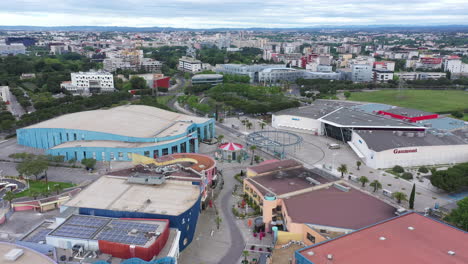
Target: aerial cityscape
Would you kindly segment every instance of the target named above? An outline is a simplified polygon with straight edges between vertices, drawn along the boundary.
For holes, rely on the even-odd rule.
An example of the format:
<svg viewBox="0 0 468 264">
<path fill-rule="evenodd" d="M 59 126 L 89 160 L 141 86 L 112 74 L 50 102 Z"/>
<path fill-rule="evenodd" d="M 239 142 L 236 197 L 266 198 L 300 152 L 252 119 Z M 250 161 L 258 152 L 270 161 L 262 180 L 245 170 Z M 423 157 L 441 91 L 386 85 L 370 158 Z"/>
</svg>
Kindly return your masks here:
<svg viewBox="0 0 468 264">
<path fill-rule="evenodd" d="M 250 1 L 175 0 L 170 2 L 134 0 L 99 1 L 13 0 L 0 11 L 0 263 L 29 264 L 435 264 L 468 264 L 468 23 L 468 6 L 461 0 L 398 1 Z"/>
</svg>

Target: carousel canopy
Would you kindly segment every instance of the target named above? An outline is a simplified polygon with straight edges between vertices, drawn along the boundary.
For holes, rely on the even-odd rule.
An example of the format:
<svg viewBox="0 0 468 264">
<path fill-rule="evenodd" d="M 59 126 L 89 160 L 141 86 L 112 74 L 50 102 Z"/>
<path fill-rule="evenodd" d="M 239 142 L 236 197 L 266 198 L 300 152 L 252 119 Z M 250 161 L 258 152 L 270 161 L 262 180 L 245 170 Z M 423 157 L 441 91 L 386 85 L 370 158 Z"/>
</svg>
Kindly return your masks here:
<svg viewBox="0 0 468 264">
<path fill-rule="evenodd" d="M 236 143 L 228 142 L 230 143 L 224 143 L 219 146 L 219 149 L 229 151 L 236 151 L 240 150 L 244 148 L 243 145 Z"/>
</svg>

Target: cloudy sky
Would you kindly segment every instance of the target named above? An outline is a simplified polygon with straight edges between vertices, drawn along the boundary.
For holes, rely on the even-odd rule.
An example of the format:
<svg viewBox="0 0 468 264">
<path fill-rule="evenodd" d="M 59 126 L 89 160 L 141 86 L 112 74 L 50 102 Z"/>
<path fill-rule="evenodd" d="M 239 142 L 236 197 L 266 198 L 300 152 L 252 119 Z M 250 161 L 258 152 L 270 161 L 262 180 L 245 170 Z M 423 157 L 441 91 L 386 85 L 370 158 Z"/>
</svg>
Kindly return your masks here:
<svg viewBox="0 0 468 264">
<path fill-rule="evenodd" d="M 468 24 L 468 7 L 467 0 L 354 0 L 2 0 L 3 4 L 0 10 L 0 25 L 68 26 L 119 26 L 142 27 L 160 26 L 198 28 L 237 27 L 303 27 L 321 25 L 380 25 L 384 24 L 415 25 L 429 25 Z"/>
</svg>

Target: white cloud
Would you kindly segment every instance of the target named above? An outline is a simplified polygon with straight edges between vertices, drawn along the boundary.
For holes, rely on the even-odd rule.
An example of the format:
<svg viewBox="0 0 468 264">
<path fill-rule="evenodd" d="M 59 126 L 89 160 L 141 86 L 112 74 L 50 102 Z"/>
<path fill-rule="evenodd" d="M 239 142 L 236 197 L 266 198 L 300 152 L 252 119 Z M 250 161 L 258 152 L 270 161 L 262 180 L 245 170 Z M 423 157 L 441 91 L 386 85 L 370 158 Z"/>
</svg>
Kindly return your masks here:
<svg viewBox="0 0 468 264">
<path fill-rule="evenodd" d="M 48 0 L 10 0 L 8 5 L 4 5 L 0 11 L 0 25 L 70 26 L 74 25 L 103 26 L 120 26 L 141 27 L 160 26 L 198 28 L 237 27 L 305 27 L 313 25 L 368 25 L 391 24 L 467 24 L 468 18 L 468 7 L 465 0 L 398 0 L 388 1 L 366 0 L 293 0 L 289 1 L 277 0 L 175 0 L 168 1 L 154 0 Z"/>
</svg>

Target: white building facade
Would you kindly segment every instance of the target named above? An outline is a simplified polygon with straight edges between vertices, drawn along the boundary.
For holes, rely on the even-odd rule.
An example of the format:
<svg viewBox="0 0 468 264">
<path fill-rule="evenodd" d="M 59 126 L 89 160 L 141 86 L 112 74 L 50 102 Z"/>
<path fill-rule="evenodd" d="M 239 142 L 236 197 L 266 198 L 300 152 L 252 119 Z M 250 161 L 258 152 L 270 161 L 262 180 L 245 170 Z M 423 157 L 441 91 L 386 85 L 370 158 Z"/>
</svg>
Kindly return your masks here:
<svg viewBox="0 0 468 264">
<path fill-rule="evenodd" d="M 368 82 L 372 81 L 373 77 L 372 70 L 372 66 L 367 64 L 353 64 L 352 67 L 351 80 L 354 82 Z"/>
<path fill-rule="evenodd" d="M 26 47 L 22 44 L 18 43 L 14 43 L 10 45 L 2 44 L 0 44 L 0 56 L 16 55 L 21 54 L 25 54 L 26 52 Z"/>
<path fill-rule="evenodd" d="M 188 72 L 194 73 L 199 72 L 203 70 L 203 63 L 199 60 L 189 57 L 183 56 L 183 57 L 179 59 L 179 64 L 178 68 L 183 71 Z"/>
<path fill-rule="evenodd" d="M 62 87 L 73 94 L 86 94 L 106 92 L 115 92 L 114 84 L 113 75 L 108 72 L 99 71 L 95 72 L 91 71 L 92 72 L 83 72 L 71 73 L 71 83 L 62 83 Z"/>
</svg>

